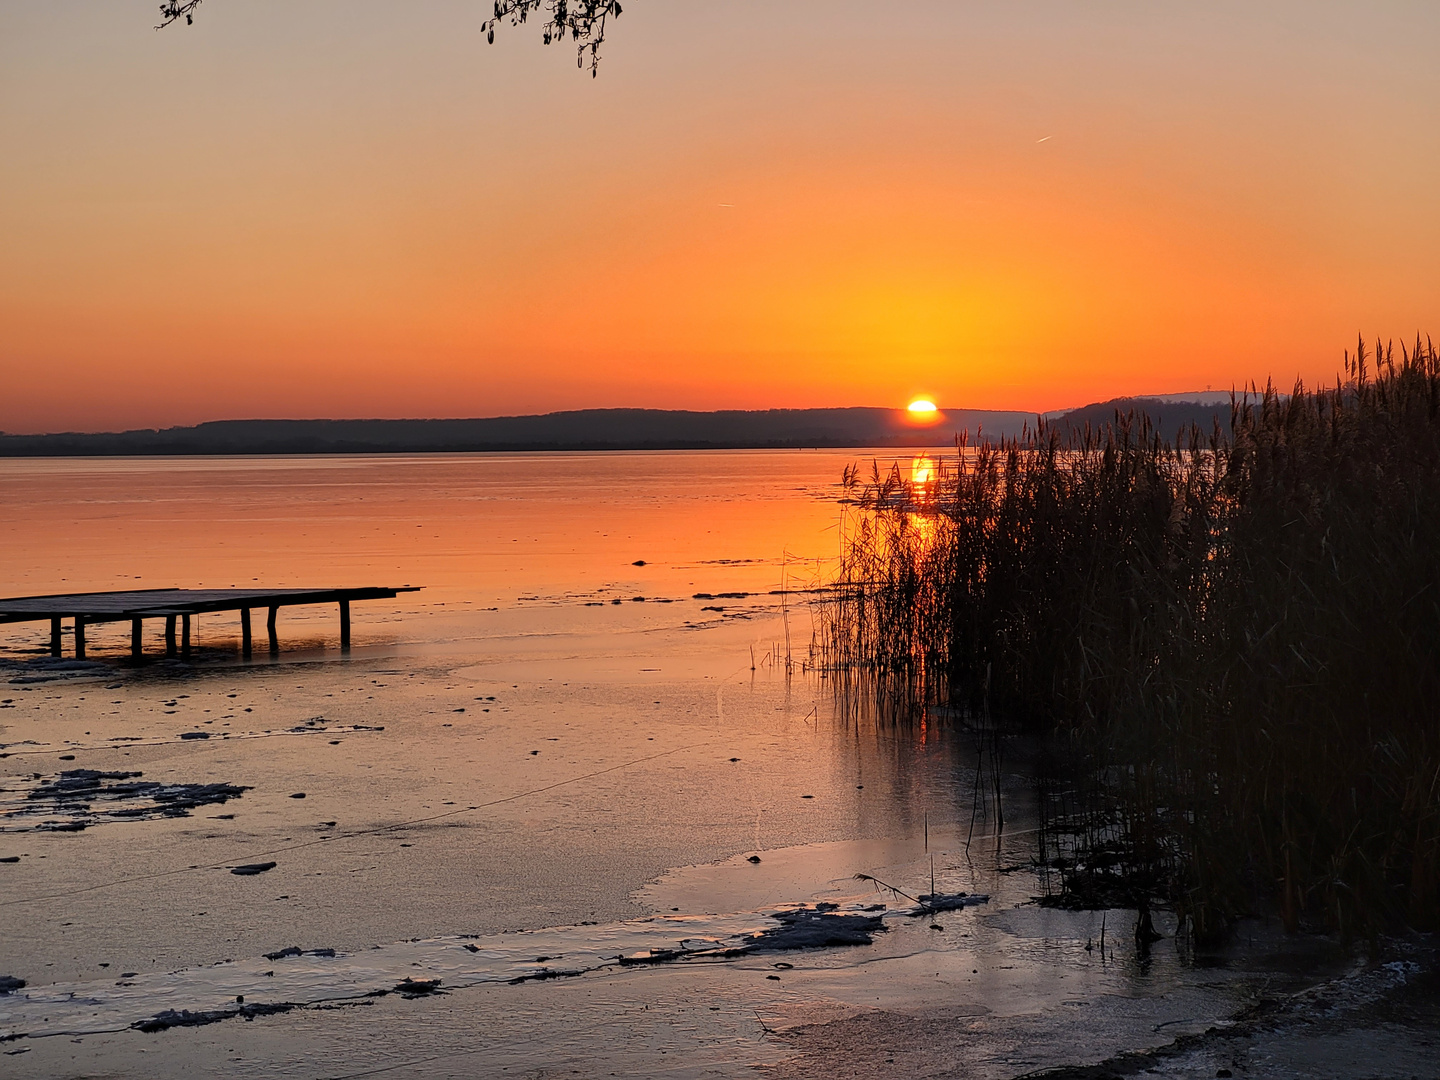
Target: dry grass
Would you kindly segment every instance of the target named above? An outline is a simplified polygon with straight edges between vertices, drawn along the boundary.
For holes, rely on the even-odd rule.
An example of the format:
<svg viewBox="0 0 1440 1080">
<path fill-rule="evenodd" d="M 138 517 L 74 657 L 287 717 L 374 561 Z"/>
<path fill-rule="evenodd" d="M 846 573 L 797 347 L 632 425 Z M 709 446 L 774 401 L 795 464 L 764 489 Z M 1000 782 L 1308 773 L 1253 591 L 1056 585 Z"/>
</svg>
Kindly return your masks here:
<svg viewBox="0 0 1440 1080">
<path fill-rule="evenodd" d="M 1158 439 L 1142 419 L 1126 417 L 1070 446 L 1045 428 L 1015 441 L 964 448 L 923 484 L 895 470 L 864 483 L 847 474 L 859 511 L 847 532 L 838 587 L 823 613 L 825 661 L 842 688 L 872 687 L 888 705 L 942 704 L 1060 739 L 1067 765 L 1047 782 L 1045 806 L 1057 828 L 1046 856 L 1075 892 L 1125 889 L 1135 903 L 1155 898 L 1176 905 L 1199 938 L 1218 937 L 1239 916 L 1274 904 L 1290 927 L 1317 922 L 1348 934 L 1404 923 L 1432 929 L 1440 919 L 1440 358 L 1428 341 L 1379 355 L 1373 376 L 1363 348 L 1347 360 L 1347 381 L 1328 391 L 1259 392 L 1233 402 L 1233 437 L 1191 431 L 1175 446 Z"/>
</svg>

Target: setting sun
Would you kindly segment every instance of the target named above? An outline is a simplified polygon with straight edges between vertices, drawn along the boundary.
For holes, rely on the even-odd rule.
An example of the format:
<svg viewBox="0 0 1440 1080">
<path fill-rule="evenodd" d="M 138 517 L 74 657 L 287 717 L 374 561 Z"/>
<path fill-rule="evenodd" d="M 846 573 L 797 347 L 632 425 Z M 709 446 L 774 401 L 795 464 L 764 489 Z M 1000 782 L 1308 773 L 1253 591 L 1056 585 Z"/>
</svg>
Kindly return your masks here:
<svg viewBox="0 0 1440 1080">
<path fill-rule="evenodd" d="M 937 412 L 937 406 L 931 401 L 924 399 L 918 399 L 911 402 L 908 406 L 908 411 L 913 414 L 923 414 L 921 415 L 933 414 Z"/>
</svg>

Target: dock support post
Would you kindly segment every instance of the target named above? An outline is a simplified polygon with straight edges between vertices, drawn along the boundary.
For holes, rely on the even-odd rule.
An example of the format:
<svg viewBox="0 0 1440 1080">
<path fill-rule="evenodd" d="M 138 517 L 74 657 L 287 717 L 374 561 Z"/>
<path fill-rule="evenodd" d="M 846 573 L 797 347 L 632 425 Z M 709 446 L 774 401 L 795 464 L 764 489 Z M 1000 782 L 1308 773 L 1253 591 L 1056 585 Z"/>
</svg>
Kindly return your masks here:
<svg viewBox="0 0 1440 1080">
<path fill-rule="evenodd" d="M 350 648 L 351 636 L 350 604 L 349 600 L 340 600 L 339 604 L 340 614 L 340 644 L 343 652 L 348 652 Z"/>
<path fill-rule="evenodd" d="M 74 618 L 75 658 L 84 661 L 86 652 L 84 623 L 84 617 L 77 614 Z"/>
<path fill-rule="evenodd" d="M 242 644 L 242 655 L 246 658 L 250 657 L 252 649 L 252 636 L 250 608 L 241 608 Z"/>
<path fill-rule="evenodd" d="M 267 625 L 267 629 L 269 641 L 269 648 L 271 653 L 277 653 L 279 649 L 276 622 L 278 610 L 278 605 L 270 605 L 268 610 Z"/>
<path fill-rule="evenodd" d="M 133 617 L 131 629 L 131 654 L 133 659 L 139 660 L 142 656 L 142 630 L 143 620 L 139 617 Z"/>
<path fill-rule="evenodd" d="M 62 654 L 62 645 L 61 641 L 62 627 L 62 621 L 60 617 L 56 616 L 51 618 L 50 654 L 55 657 L 60 657 Z"/>
<path fill-rule="evenodd" d="M 176 615 L 167 615 L 165 628 L 166 650 L 167 657 L 174 657 L 176 654 Z"/>
<path fill-rule="evenodd" d="M 191 615 L 187 613 L 181 616 L 182 622 L 182 642 L 181 646 L 182 656 L 189 659 L 191 652 Z"/>
</svg>

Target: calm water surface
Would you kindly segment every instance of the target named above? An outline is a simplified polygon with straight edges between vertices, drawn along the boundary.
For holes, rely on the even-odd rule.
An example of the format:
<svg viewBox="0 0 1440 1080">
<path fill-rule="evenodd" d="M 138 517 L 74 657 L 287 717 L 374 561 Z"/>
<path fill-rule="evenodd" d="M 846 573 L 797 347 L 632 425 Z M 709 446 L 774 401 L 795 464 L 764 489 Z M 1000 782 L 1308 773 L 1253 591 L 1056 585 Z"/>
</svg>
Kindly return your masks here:
<svg viewBox="0 0 1440 1080">
<path fill-rule="evenodd" d="M 1034 908 L 1023 777 L 1006 778 L 1016 801 L 1003 837 L 974 809 L 974 742 L 929 723 L 900 731 L 837 720 L 826 682 L 799 668 L 814 630 L 805 589 L 823 578 L 839 549 L 839 475 L 853 451 L 0 461 L 0 595 L 145 587 L 423 585 L 424 591 L 355 606 L 354 650 L 342 657 L 333 609 L 283 610 L 280 657 L 241 662 L 234 614 L 201 617 L 194 663 L 160 660 L 157 625 L 146 665 L 128 664 L 128 625 L 92 628 L 90 665 L 48 661 L 46 625 L 0 628 L 0 859 L 0 971 L 30 984 L 0 1001 L 0 1034 L 18 1035 L 15 1075 L 185 1075 L 220 1062 L 228 1075 L 747 1075 L 754 1064 L 795 1065 L 795 1048 L 775 1031 L 882 1009 L 919 1017 L 942 1007 L 967 1017 L 965 1058 L 975 1075 L 998 1076 L 1158 1041 L 1232 1011 L 1249 986 L 1248 961 L 1199 972 L 1163 946 L 1150 961 L 1086 948 L 1106 916 Z M 864 870 L 913 892 L 936 886 L 990 894 L 990 903 L 930 921 L 891 916 L 874 945 L 738 960 L 617 969 L 606 957 L 759 926 L 778 904 L 897 904 L 852 879 Z M 112 773 L 103 784 L 227 785 L 244 790 L 167 817 L 161 795 L 97 794 L 82 806 L 42 796 L 66 769 Z M 237 999 L 307 1006 L 279 1015 L 143 1034 L 129 1026 L 167 1009 L 224 1010 Z M 366 997 L 408 976 L 442 978 L 443 997 Z M 586 974 L 510 985 L 548 969 Z M 234 875 L 234 866 L 272 863 L 263 874 Z"/>
</svg>

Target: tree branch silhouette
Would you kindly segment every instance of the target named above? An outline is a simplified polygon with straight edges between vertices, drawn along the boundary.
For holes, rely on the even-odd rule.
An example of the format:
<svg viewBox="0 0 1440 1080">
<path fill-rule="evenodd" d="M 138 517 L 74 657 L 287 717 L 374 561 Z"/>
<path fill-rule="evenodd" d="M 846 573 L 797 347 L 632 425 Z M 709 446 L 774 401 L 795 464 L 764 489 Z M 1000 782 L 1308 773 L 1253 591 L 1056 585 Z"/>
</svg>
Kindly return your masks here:
<svg viewBox="0 0 1440 1080">
<path fill-rule="evenodd" d="M 155 28 L 161 29 L 183 18 L 187 25 L 193 24 L 193 13 L 203 0 L 167 0 L 160 5 L 161 21 Z"/>
<path fill-rule="evenodd" d="M 622 9 L 618 0 L 494 0 L 494 16 L 481 25 L 487 35 L 487 41 L 493 44 L 496 26 L 503 20 L 514 26 L 526 23 L 533 14 L 543 18 L 542 37 L 546 45 L 570 38 L 577 45 L 577 67 L 585 68 L 587 60 L 593 78 L 598 72 L 599 50 L 604 40 L 609 19 L 620 17 Z"/>
<path fill-rule="evenodd" d="M 610 20 L 618 18 L 623 10 L 618 0 L 493 0 L 493 15 L 480 24 L 488 43 L 493 44 L 497 27 L 503 22 L 515 27 L 528 23 L 532 18 L 540 22 L 543 42 L 547 45 L 567 40 L 574 42 L 577 50 L 577 66 L 583 69 L 588 65 L 593 78 L 598 72 L 600 52 Z M 194 13 L 204 0 L 165 0 L 160 5 L 161 19 L 155 29 L 162 29 L 183 19 L 187 25 L 193 24 Z"/>
</svg>

